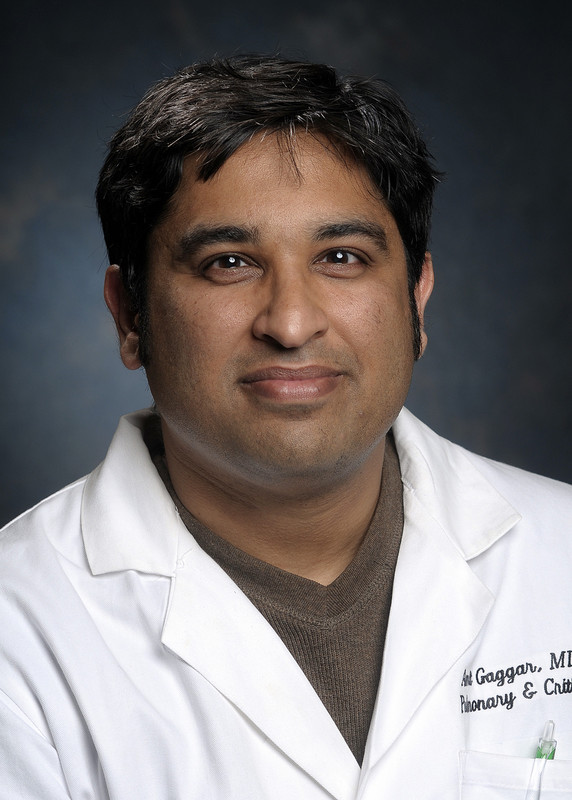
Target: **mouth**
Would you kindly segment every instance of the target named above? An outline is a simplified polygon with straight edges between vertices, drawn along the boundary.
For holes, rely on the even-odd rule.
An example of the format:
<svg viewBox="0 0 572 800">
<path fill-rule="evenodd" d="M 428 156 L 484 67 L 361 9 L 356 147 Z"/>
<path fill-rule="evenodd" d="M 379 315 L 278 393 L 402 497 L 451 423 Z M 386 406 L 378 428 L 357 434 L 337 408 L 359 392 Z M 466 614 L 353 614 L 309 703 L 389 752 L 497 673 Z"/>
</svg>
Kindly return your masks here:
<svg viewBox="0 0 572 800">
<path fill-rule="evenodd" d="M 244 377 L 241 382 L 245 389 L 256 396 L 277 402 L 306 402 L 322 399 L 336 389 L 343 377 L 342 373 L 334 368 L 317 365 L 309 365 L 298 368 L 278 366 L 273 366 L 260 369 L 253 372 Z"/>
</svg>

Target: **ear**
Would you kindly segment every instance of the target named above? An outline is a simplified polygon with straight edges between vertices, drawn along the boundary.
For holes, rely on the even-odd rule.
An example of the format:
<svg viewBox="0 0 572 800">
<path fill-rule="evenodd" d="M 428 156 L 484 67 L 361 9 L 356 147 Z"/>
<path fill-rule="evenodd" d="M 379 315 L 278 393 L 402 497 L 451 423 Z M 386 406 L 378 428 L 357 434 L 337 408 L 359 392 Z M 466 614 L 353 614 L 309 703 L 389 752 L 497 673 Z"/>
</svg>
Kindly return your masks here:
<svg viewBox="0 0 572 800">
<path fill-rule="evenodd" d="M 420 278 L 415 288 L 414 293 L 418 312 L 421 338 L 421 344 L 419 358 L 424 353 L 427 343 L 427 335 L 424 328 L 424 316 L 425 308 L 433 289 L 434 283 L 434 275 L 431 254 L 426 251 L 423 263 Z"/>
<path fill-rule="evenodd" d="M 133 314 L 131 302 L 122 280 L 119 267 L 115 265 L 111 265 L 106 272 L 104 287 L 104 295 L 105 301 L 114 319 L 119 339 L 120 355 L 124 365 L 129 369 L 134 370 L 142 366 L 139 354 L 139 335 L 137 327 L 137 315 Z"/>
</svg>

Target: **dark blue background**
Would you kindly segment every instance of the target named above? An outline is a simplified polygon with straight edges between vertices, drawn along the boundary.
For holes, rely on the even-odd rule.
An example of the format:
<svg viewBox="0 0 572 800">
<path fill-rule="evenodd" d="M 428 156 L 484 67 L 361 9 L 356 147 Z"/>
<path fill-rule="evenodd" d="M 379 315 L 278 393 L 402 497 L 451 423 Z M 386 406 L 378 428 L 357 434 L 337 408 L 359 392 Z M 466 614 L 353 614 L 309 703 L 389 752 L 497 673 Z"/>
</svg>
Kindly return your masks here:
<svg viewBox="0 0 572 800">
<path fill-rule="evenodd" d="M 430 346 L 417 371 L 408 406 L 440 432 L 483 454 L 572 482 L 572 414 L 570 229 L 572 225 L 571 102 L 570 96 L 572 16 L 569 3 L 380 1 L 332 2 L 297 0 L 275 7 L 269 3 L 193 2 L 186 0 L 52 3 L 22 0 L 3 11 L 0 55 L 3 92 L 0 203 L 1 241 L 0 360 L 3 385 L 0 400 L 2 468 L 0 522 L 94 467 L 104 454 L 119 414 L 150 403 L 143 374 L 126 372 L 117 358 L 114 331 L 100 294 L 106 259 L 94 209 L 93 191 L 107 140 L 151 82 L 198 58 L 255 50 L 272 51 L 329 62 L 343 70 L 385 77 L 403 94 L 425 131 L 447 181 L 439 188 L 432 243 L 437 282 L 428 317 Z"/>
</svg>

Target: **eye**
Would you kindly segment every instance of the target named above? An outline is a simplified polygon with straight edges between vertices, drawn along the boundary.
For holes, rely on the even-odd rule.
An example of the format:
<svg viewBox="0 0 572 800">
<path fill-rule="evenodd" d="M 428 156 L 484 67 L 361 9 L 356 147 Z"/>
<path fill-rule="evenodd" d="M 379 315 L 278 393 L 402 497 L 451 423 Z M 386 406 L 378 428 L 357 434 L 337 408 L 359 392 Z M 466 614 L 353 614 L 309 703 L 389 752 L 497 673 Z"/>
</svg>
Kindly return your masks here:
<svg viewBox="0 0 572 800">
<path fill-rule="evenodd" d="M 367 262 L 366 258 L 343 248 L 334 248 L 324 253 L 317 258 L 315 262 L 318 270 L 327 276 L 343 278 L 357 277 L 362 274 Z"/>
<path fill-rule="evenodd" d="M 248 266 L 244 260 L 240 256 L 231 254 L 220 256 L 206 265 L 206 269 L 210 268 L 223 269 L 230 269 L 244 266 Z"/>
<path fill-rule="evenodd" d="M 323 256 L 321 260 L 325 262 L 337 264 L 358 264 L 362 262 L 358 256 L 351 252 L 341 249 L 336 249 L 330 251 Z"/>
<path fill-rule="evenodd" d="M 210 281 L 221 284 L 225 284 L 239 282 L 248 280 L 259 275 L 260 271 L 259 267 L 250 260 L 234 253 L 225 253 L 217 256 L 206 261 L 201 268 L 202 275 Z"/>
</svg>

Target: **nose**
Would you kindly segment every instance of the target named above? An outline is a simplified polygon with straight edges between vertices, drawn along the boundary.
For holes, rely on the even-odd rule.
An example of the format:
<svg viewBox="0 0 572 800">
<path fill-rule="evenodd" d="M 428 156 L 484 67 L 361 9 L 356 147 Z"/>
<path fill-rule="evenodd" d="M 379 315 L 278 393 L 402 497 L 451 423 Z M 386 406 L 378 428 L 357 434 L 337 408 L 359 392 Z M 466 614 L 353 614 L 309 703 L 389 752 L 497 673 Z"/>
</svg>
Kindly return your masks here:
<svg viewBox="0 0 572 800">
<path fill-rule="evenodd" d="M 313 285 L 312 277 L 301 274 L 291 274 L 277 273 L 269 280 L 268 295 L 253 324 L 253 333 L 256 338 L 277 343 L 284 348 L 292 349 L 301 347 L 313 339 L 322 337 L 328 329 L 328 322 L 318 290 L 318 286 Z"/>
</svg>

